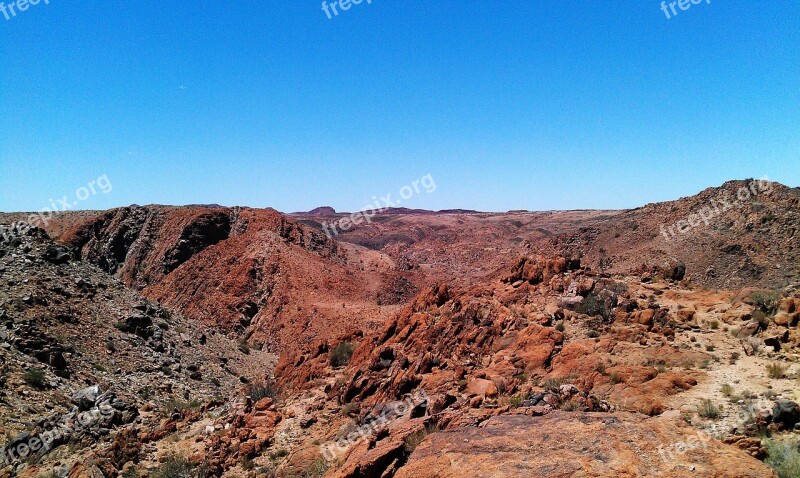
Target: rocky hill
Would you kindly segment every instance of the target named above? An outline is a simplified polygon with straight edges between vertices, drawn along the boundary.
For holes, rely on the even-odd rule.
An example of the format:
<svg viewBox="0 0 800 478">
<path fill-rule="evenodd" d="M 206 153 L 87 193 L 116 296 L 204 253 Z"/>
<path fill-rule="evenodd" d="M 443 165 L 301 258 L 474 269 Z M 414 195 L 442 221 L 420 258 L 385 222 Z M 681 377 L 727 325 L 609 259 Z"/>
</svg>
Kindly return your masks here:
<svg viewBox="0 0 800 478">
<path fill-rule="evenodd" d="M 385 314 L 377 304 L 383 296 L 390 305 L 404 299 L 392 286 L 401 279 L 388 258 L 378 253 L 347 244 L 339 244 L 317 231 L 299 224 L 274 211 L 239 208 L 183 208 L 151 206 L 124 208 L 110 211 L 73 227 L 60 236 L 60 241 L 77 249 L 81 257 L 114 275 L 131 287 L 198 322 L 219 327 L 243 337 L 256 347 L 274 351 L 342 331 L 356 323 L 366 327 L 371 322 L 379 324 Z"/>
<path fill-rule="evenodd" d="M 169 416 L 174 408 L 198 408 L 220 402 L 235 392 L 243 381 L 262 379 L 274 365 L 274 356 L 243 355 L 231 340 L 145 298 L 96 267 L 76 260 L 74 251 L 51 241 L 42 229 L 35 229 L 0 241 L 0 422 L 4 435 L 8 468 L 0 462 L 0 477 L 16 470 L 26 476 L 36 476 L 38 470 L 66 471 L 95 453 L 104 453 L 120 433 L 136 435 L 158 427 L 160 419 L 152 410 Z M 143 458 L 157 449 L 155 442 L 138 447 L 128 459 Z M 106 468 L 120 468 L 126 461 L 105 464 Z M 35 451 L 26 454 L 22 444 Z"/>
</svg>

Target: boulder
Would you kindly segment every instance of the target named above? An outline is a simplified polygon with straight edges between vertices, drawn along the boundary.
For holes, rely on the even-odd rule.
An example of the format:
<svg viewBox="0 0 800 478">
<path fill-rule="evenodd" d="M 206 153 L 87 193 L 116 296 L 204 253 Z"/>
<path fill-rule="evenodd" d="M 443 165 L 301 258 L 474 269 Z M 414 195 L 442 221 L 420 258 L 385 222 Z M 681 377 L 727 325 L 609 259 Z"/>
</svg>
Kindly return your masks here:
<svg viewBox="0 0 800 478">
<path fill-rule="evenodd" d="M 94 385 L 80 390 L 74 393 L 71 398 L 73 403 L 78 406 L 80 410 L 88 410 L 94 406 L 98 398 L 102 393 L 99 385 Z"/>
<path fill-rule="evenodd" d="M 786 400 L 779 400 L 773 408 L 773 423 L 779 424 L 785 430 L 792 430 L 797 423 L 800 422 L 800 406 L 794 402 Z"/>
<path fill-rule="evenodd" d="M 46 247 L 42 257 L 46 261 L 59 265 L 68 263 L 73 258 L 73 254 L 71 250 L 65 246 L 61 245 L 51 244 Z"/>
<path fill-rule="evenodd" d="M 488 398 L 496 397 L 498 394 L 498 390 L 496 385 L 493 381 L 484 379 L 472 379 L 467 386 L 466 393 L 470 396 L 480 396 Z"/>
</svg>

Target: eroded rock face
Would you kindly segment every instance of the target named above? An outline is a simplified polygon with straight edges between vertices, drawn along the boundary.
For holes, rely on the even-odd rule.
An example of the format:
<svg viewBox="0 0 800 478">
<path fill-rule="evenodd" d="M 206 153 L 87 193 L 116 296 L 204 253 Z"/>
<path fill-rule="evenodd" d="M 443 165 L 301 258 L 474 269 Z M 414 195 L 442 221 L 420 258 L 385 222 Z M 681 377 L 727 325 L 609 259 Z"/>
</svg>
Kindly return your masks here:
<svg viewBox="0 0 800 478">
<path fill-rule="evenodd" d="M 231 232 L 231 212 L 226 208 L 166 208 L 133 206 L 109 211 L 91 221 L 81 224 L 66 232 L 61 239 L 79 250 L 82 258 L 96 264 L 107 272 L 118 275 L 125 283 L 140 289 L 157 282 L 199 252 L 227 238 Z"/>
<path fill-rule="evenodd" d="M 475 477 L 508 478 L 550 477 L 569 478 L 641 477 L 650 476 L 705 478 L 767 478 L 776 476 L 769 468 L 743 451 L 712 439 L 701 441 L 697 436 L 697 431 L 662 418 L 646 419 L 638 414 L 589 414 L 557 412 L 541 417 L 518 415 L 493 417 L 479 427 L 472 427 L 431 434 L 418 446 L 405 465 L 396 473 L 395 478 L 454 478 Z M 677 443 L 693 443 L 696 447 L 681 454 L 675 451 Z"/>
</svg>

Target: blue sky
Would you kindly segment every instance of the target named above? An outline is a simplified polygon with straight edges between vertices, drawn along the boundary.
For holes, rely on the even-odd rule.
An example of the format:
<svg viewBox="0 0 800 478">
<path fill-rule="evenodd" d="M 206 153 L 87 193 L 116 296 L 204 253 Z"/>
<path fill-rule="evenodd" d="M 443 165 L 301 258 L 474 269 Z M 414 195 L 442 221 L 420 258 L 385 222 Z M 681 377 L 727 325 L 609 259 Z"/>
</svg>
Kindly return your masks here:
<svg viewBox="0 0 800 478">
<path fill-rule="evenodd" d="M 318 1 L 195 1 L 189 2 L 48 0 L 0 23 L 0 211 L 40 209 L 105 173 L 114 190 L 88 198 L 79 207 L 95 210 L 134 203 L 247 205 L 295 212 L 324 204 L 351 211 L 431 173 L 437 183 L 436 193 L 413 196 L 407 206 L 424 208 L 521 209 L 622 208 L 689 195 L 732 178 L 764 177 L 800 187 L 800 2 L 785 0 L 758 2 L 703 2 L 668 20 L 656 0 L 586 2 L 508 0 L 501 2 L 366 0 L 329 20 Z"/>
</svg>

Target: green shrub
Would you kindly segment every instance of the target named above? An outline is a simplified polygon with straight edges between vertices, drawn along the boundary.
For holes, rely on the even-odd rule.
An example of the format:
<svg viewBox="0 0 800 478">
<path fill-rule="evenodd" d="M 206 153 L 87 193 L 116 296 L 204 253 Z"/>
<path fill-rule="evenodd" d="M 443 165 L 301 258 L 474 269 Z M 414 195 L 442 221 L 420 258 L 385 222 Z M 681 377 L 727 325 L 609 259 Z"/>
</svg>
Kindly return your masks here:
<svg viewBox="0 0 800 478">
<path fill-rule="evenodd" d="M 717 419 L 720 415 L 720 411 L 718 407 L 709 399 L 704 399 L 697 408 L 697 412 L 699 416 L 704 418 L 711 419 Z"/>
<path fill-rule="evenodd" d="M 750 297 L 751 302 L 759 309 L 769 316 L 774 315 L 777 311 L 779 303 L 782 297 L 781 295 L 775 292 L 754 292 Z"/>
<path fill-rule="evenodd" d="M 765 445 L 768 455 L 765 463 L 772 467 L 780 478 L 795 478 L 800 477 L 800 443 L 796 441 L 789 441 L 779 442 L 772 440 L 766 440 Z"/>
<path fill-rule="evenodd" d="M 612 309 L 613 305 L 610 300 L 607 300 L 602 297 L 596 292 L 590 292 L 581 303 L 576 306 L 576 312 L 591 316 L 601 316 L 604 320 L 609 320 L 612 315 Z"/>
<path fill-rule="evenodd" d="M 36 368 L 28 368 L 24 375 L 24 379 L 25 383 L 32 387 L 41 389 L 45 387 L 45 376 L 44 372 L 40 369 Z"/>
<path fill-rule="evenodd" d="M 728 398 L 732 396 L 734 392 L 733 387 L 729 384 L 724 384 L 721 388 L 721 392 L 723 396 L 728 397 Z"/>
<path fill-rule="evenodd" d="M 555 325 L 555 329 L 560 332 L 564 332 L 565 330 L 565 326 L 563 322 L 564 321 L 560 322 Z"/>
<path fill-rule="evenodd" d="M 154 470 L 150 472 L 150 478 L 197 478 L 202 476 L 202 470 L 200 470 L 186 459 L 181 457 L 173 456 L 169 457 Z"/>
<path fill-rule="evenodd" d="M 563 377 L 559 377 L 555 378 L 551 378 L 547 379 L 539 385 L 544 389 L 550 391 L 558 391 L 562 385 L 564 385 L 567 381 L 567 379 Z"/>
<path fill-rule="evenodd" d="M 315 461 L 299 475 L 299 478 L 319 478 L 323 477 L 326 473 L 329 467 L 328 461 L 321 457 Z"/>
<path fill-rule="evenodd" d="M 277 389 L 273 381 L 269 380 L 253 384 L 252 384 L 249 390 L 249 394 L 253 402 L 257 402 L 264 398 L 270 398 L 275 399 L 277 395 Z"/>
<path fill-rule="evenodd" d="M 612 384 L 618 384 L 624 382 L 624 379 L 616 372 L 612 372 L 610 376 L 610 380 Z"/>
<path fill-rule="evenodd" d="M 784 377 L 787 370 L 788 370 L 788 366 L 778 363 L 771 363 L 766 367 L 769 378 L 774 379 L 780 379 Z"/>
<path fill-rule="evenodd" d="M 288 455 L 288 451 L 284 449 L 279 449 L 269 454 L 269 458 L 274 461 L 275 460 L 282 458 Z"/>
<path fill-rule="evenodd" d="M 331 351 L 330 356 L 331 364 L 335 367 L 340 367 L 344 366 L 348 364 L 353 354 L 355 347 L 352 343 L 346 342 L 337 346 Z"/>
</svg>

